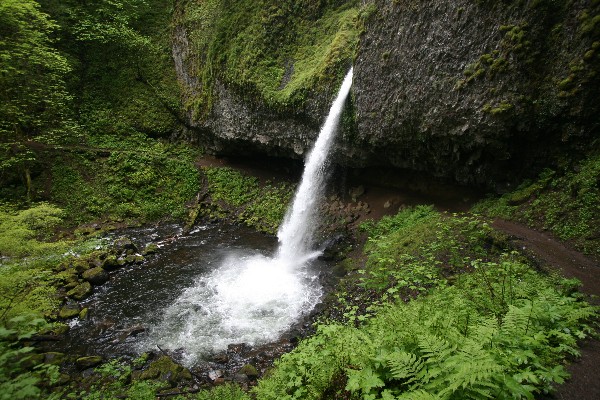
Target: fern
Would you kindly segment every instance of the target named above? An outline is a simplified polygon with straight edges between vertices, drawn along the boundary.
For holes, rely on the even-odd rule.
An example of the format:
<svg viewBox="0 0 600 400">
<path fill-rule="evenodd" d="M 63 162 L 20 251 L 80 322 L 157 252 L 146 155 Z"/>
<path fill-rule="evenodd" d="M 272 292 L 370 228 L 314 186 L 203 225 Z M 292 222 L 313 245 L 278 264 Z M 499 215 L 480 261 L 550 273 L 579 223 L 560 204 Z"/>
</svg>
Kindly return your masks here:
<svg viewBox="0 0 600 400">
<path fill-rule="evenodd" d="M 417 379 L 417 376 L 423 367 L 424 361 L 416 355 L 412 353 L 409 353 L 399 350 L 387 356 L 387 366 L 389 367 L 393 379 L 401 381 L 405 384 L 409 384 Z"/>
<path fill-rule="evenodd" d="M 407 392 L 400 395 L 396 397 L 396 400 L 441 400 L 442 397 L 432 393 L 422 390 L 417 390 L 415 391 Z"/>
</svg>

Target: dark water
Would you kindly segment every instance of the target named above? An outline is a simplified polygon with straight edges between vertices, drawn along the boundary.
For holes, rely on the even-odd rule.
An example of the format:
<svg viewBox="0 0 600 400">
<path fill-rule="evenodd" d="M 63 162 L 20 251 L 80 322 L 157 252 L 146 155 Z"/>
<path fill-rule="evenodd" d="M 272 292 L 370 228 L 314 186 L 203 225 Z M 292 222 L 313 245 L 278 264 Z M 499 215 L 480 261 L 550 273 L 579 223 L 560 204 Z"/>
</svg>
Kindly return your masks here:
<svg viewBox="0 0 600 400">
<path fill-rule="evenodd" d="M 238 267 L 241 275 L 243 267 L 237 265 L 235 258 L 268 259 L 275 250 L 278 241 L 273 237 L 258 233 L 246 227 L 223 224 L 211 224 L 198 227 L 188 235 L 182 236 L 161 248 L 159 254 L 139 265 L 112 272 L 110 281 L 103 286 L 95 288 L 95 293 L 82 304 L 90 309 L 86 320 L 74 320 L 64 340 L 54 345 L 54 350 L 78 354 L 102 355 L 108 357 L 123 355 L 134 355 L 146 350 L 157 350 L 156 345 L 185 354 L 189 366 L 208 354 L 195 354 L 199 345 L 203 345 L 203 340 L 191 334 L 190 343 L 174 338 L 181 337 L 177 332 L 193 318 L 212 313 L 212 309 L 221 307 L 220 300 L 216 298 L 201 297 L 194 302 L 186 303 L 187 293 L 220 278 L 219 268 L 223 268 L 223 260 L 234 260 L 227 273 L 235 278 Z M 174 225 L 160 228 L 142 229 L 125 232 L 138 245 L 180 234 L 180 229 Z M 319 287 L 319 274 L 326 266 L 318 260 L 307 266 L 302 276 L 304 284 Z M 274 335 L 267 333 L 254 339 L 259 344 L 274 340 L 281 332 L 281 325 Z M 198 331 L 209 340 L 210 333 L 206 333 L 208 323 L 200 319 L 191 323 L 201 325 Z M 236 331 L 230 329 L 227 333 L 233 344 L 246 340 L 236 340 Z M 302 305 L 311 308 L 317 300 L 313 297 L 311 301 Z M 227 344 L 222 343 L 208 348 L 217 350 Z M 297 318 L 311 311 L 306 308 Z M 274 313 L 269 309 L 262 314 Z M 240 339 L 248 339 L 242 333 Z"/>
</svg>

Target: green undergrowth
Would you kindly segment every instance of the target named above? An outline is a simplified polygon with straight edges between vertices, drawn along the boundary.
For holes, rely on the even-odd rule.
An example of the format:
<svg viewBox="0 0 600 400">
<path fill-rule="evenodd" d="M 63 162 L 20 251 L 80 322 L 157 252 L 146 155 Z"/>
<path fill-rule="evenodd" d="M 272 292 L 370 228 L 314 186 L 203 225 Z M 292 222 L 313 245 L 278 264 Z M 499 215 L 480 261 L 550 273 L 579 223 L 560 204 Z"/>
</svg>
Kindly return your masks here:
<svg viewBox="0 0 600 400">
<path fill-rule="evenodd" d="M 439 214 L 429 207 L 416 207 L 364 227 L 370 235 L 364 250 L 368 259 L 361 279 L 357 281 L 360 286 L 371 286 L 388 296 L 385 300 L 376 302 L 362 318 L 346 318 L 347 323 L 325 322 L 318 325 L 316 334 L 300 343 L 296 349 L 279 360 L 269 375 L 261 380 L 254 393 L 258 399 L 318 399 L 322 398 L 403 399 L 432 399 L 533 398 L 565 380 L 567 374 L 561 363 L 564 358 L 578 356 L 577 341 L 592 334 L 596 309 L 583 301 L 574 289 L 576 283 L 553 276 L 543 275 L 534 269 L 518 254 L 504 250 L 484 221 L 472 216 Z M 399 295 L 407 288 L 411 290 L 409 296 Z"/>
<path fill-rule="evenodd" d="M 474 211 L 494 217 L 517 220 L 528 224 L 536 228 L 548 230 L 563 240 L 570 241 L 577 247 L 587 253 L 596 257 L 600 257 L 600 156 L 594 155 L 587 158 L 574 168 L 556 169 L 545 169 L 536 180 L 526 181 L 513 191 L 496 198 L 490 198 L 479 203 L 473 208 Z"/>
<path fill-rule="evenodd" d="M 60 374 L 58 366 L 47 364 L 37 364 L 33 362 L 34 352 L 32 347 L 22 345 L 22 341 L 29 339 L 33 334 L 45 328 L 47 323 L 42 319 L 34 319 L 23 326 L 23 318 L 12 318 L 7 324 L 0 325 L 0 399 L 27 400 L 41 398 L 48 398 L 46 388 L 57 382 Z M 18 324 L 18 328 L 11 326 Z"/>
<path fill-rule="evenodd" d="M 248 225 L 266 233 L 275 234 L 284 217 L 288 205 L 292 197 L 294 188 L 291 184 L 266 182 L 263 186 L 256 177 L 249 176 L 231 168 L 213 167 L 203 167 L 202 172 L 206 182 L 206 192 L 209 197 L 209 201 L 201 207 L 203 215 L 210 218 L 225 218 Z"/>
<path fill-rule="evenodd" d="M 362 23 L 367 14 L 367 8 L 359 9 L 356 1 L 323 1 L 307 0 L 292 2 L 260 1 L 246 0 L 237 2 L 235 8 L 219 0 L 182 3 L 176 21 L 184 26 L 188 34 L 193 55 L 187 60 L 191 65 L 191 74 L 199 77 L 201 89 L 190 97 L 189 105 L 199 118 L 209 112 L 213 102 L 214 86 L 217 80 L 231 84 L 240 89 L 246 96 L 255 97 L 276 108 L 301 105 L 309 92 L 340 79 L 352 63 Z"/>
<path fill-rule="evenodd" d="M 354 267 L 355 272 L 342 281 L 344 289 L 338 291 L 336 300 L 344 311 L 342 319 L 358 323 L 368 318 L 373 312 L 373 308 L 379 304 L 391 301 L 408 300 L 427 293 L 434 288 L 446 286 L 449 282 L 453 282 L 457 274 L 472 270 L 470 263 L 474 260 L 496 261 L 506 249 L 502 238 L 489 227 L 486 221 L 473 216 L 461 214 L 443 214 L 436 211 L 430 206 L 419 206 L 402 210 L 397 215 L 384 217 L 379 221 L 366 221 L 359 227 L 368 237 L 363 249 L 365 260 L 364 265 Z"/>
<path fill-rule="evenodd" d="M 63 223 L 64 210 L 48 203 L 38 203 L 24 209 L 19 209 L 6 205 L 0 205 L 0 325 L 10 325 L 15 329 L 30 321 L 51 316 L 55 313 L 61 301 L 57 295 L 57 287 L 64 283 L 65 275 L 58 272 L 58 265 L 77 254 L 89 254 L 100 243 L 97 239 L 79 240 L 55 240 L 54 229 Z M 9 322 L 16 317 L 21 323 Z"/>
<path fill-rule="evenodd" d="M 88 147 L 72 152 L 70 156 L 57 155 L 47 173 L 42 176 L 42 181 L 51 182 L 47 195 L 55 202 L 64 208 L 66 219 L 76 224 L 101 219 L 121 221 L 126 220 L 134 220 L 144 222 L 166 217 L 182 219 L 187 215 L 185 204 L 190 201 L 199 190 L 199 176 L 194 163 L 197 151 L 188 146 L 170 144 L 140 136 L 123 140 L 109 136 L 103 136 L 90 142 Z"/>
</svg>

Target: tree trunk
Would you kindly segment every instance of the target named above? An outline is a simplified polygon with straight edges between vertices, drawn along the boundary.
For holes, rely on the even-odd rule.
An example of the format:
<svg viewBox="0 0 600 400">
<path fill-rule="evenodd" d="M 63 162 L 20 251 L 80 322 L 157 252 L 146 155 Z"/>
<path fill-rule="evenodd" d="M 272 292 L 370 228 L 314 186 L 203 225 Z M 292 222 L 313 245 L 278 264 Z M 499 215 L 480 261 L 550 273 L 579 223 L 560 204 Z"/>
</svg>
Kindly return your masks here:
<svg viewBox="0 0 600 400">
<path fill-rule="evenodd" d="M 28 167 L 26 167 L 24 172 L 25 174 L 26 187 L 27 191 L 26 196 L 28 204 L 29 203 L 31 203 L 32 199 L 32 181 L 30 171 Z"/>
</svg>

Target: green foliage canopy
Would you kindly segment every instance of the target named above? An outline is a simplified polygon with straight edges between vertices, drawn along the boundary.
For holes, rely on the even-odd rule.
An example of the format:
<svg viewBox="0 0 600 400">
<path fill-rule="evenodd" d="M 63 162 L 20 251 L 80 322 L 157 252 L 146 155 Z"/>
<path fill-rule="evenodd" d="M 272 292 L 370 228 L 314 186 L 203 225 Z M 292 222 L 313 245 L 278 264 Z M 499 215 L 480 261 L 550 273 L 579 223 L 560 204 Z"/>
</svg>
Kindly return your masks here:
<svg viewBox="0 0 600 400">
<path fill-rule="evenodd" d="M 39 4 L 32 0 L 3 0 L 0 4 L 0 155 L 0 177 L 10 173 L 16 168 L 28 174 L 27 170 L 35 158 L 31 142 L 57 143 L 67 134 L 74 132 L 75 126 L 70 116 L 69 106 L 71 99 L 66 87 L 66 79 L 71 69 L 69 62 L 54 46 L 55 42 L 53 38 L 58 26 L 49 16 L 41 11 Z"/>
</svg>

